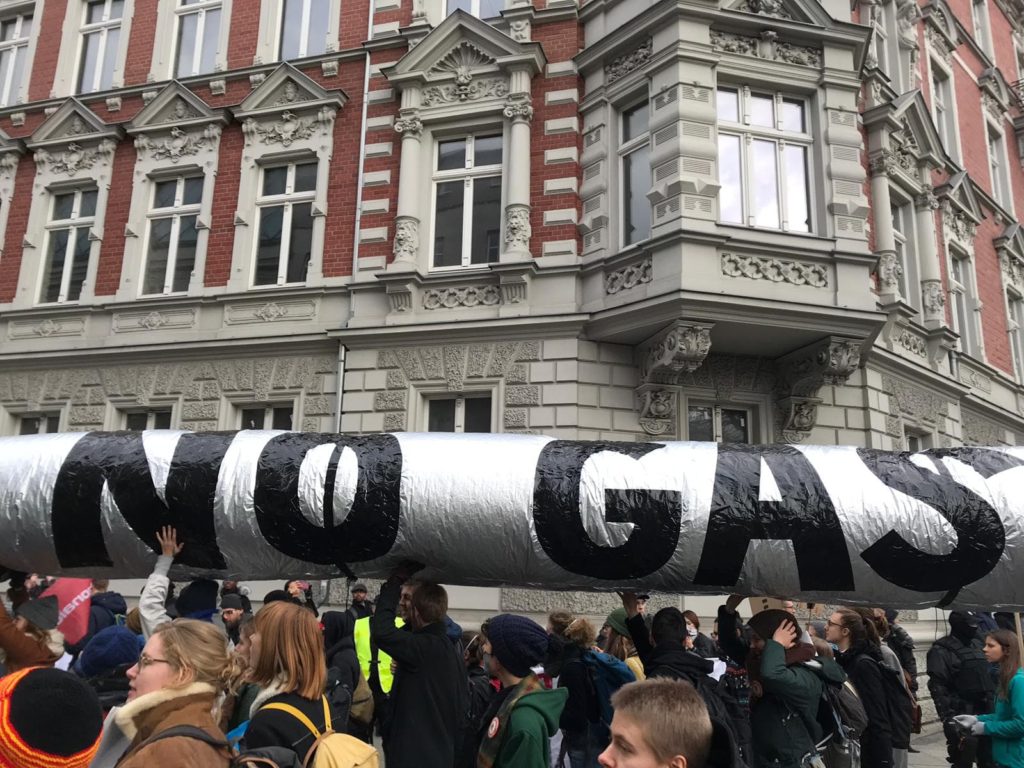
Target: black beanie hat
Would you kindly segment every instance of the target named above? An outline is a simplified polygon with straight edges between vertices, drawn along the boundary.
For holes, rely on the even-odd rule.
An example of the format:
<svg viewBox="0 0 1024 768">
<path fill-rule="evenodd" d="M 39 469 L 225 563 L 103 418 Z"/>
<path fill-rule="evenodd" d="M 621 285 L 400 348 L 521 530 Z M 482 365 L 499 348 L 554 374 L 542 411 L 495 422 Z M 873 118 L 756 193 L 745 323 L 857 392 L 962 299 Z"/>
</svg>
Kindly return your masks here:
<svg viewBox="0 0 1024 768">
<path fill-rule="evenodd" d="M 531 668 L 538 665 L 546 658 L 549 642 L 547 631 L 534 621 L 526 617 L 512 614 L 502 614 L 491 619 L 486 623 L 485 634 L 492 648 L 492 653 L 509 672 L 517 677 L 525 677 L 531 672 Z"/>
<path fill-rule="evenodd" d="M 51 668 L 28 668 L 0 679 L 0 768 L 87 768 L 97 749 L 103 724 L 102 710 L 96 694 L 88 685 L 71 673 Z"/>
<path fill-rule="evenodd" d="M 215 580 L 203 578 L 194 580 L 183 589 L 177 598 L 176 605 L 179 616 L 183 618 L 208 618 L 217 610 L 219 586 Z"/>
<path fill-rule="evenodd" d="M 17 615 L 24 618 L 35 627 L 41 630 L 48 631 L 56 628 L 59 620 L 59 610 L 58 599 L 54 594 L 23 603 L 16 611 Z"/>
<path fill-rule="evenodd" d="M 748 623 L 749 627 L 764 641 L 771 640 L 775 632 L 783 622 L 788 621 L 797 626 L 799 633 L 799 626 L 794 615 L 782 609 L 769 609 L 754 614 Z"/>
</svg>

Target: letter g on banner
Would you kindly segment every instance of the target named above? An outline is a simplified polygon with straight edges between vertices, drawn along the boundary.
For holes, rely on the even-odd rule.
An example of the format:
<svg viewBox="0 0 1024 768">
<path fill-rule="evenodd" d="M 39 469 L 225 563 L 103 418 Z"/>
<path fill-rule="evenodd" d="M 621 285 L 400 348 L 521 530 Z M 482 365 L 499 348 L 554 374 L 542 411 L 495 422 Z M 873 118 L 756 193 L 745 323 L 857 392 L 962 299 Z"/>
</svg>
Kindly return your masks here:
<svg viewBox="0 0 1024 768">
<path fill-rule="evenodd" d="M 289 557 L 319 564 L 339 564 L 369 560 L 386 555 L 395 543 L 399 525 L 402 455 L 398 439 L 389 434 L 348 437 L 339 435 L 308 433 L 285 433 L 275 437 L 266 444 L 259 458 L 254 495 L 255 512 L 261 532 L 269 544 Z M 320 445 L 335 444 L 326 475 L 324 493 L 324 527 L 315 526 L 303 516 L 298 493 L 301 464 L 308 451 Z M 357 486 L 351 509 L 343 522 L 334 526 L 334 487 L 339 459 L 346 446 L 355 452 L 358 462 Z"/>
<path fill-rule="evenodd" d="M 637 459 L 665 446 L 659 444 L 598 442 L 588 443 L 555 440 L 546 444 L 540 454 L 536 468 L 533 513 L 535 527 L 541 547 L 555 563 L 573 573 L 608 580 L 641 578 L 656 571 L 668 562 L 676 550 L 682 517 L 681 494 L 675 491 L 640 489 L 605 489 L 605 518 L 609 522 L 634 524 L 633 531 L 625 543 L 617 547 L 602 547 L 591 539 L 583 524 L 580 485 L 584 463 L 597 452 L 609 451 Z"/>
</svg>

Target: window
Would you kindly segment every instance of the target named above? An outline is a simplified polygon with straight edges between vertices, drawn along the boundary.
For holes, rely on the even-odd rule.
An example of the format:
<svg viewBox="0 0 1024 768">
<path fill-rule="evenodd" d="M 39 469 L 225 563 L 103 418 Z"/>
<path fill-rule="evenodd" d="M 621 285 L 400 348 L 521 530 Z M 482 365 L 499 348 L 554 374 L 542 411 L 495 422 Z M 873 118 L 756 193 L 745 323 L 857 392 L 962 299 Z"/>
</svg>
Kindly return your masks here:
<svg viewBox="0 0 1024 768">
<path fill-rule="evenodd" d="M 985 54 L 991 58 L 993 54 L 992 47 L 991 34 L 987 3 L 989 0 L 973 0 L 972 5 L 972 11 L 973 33 L 975 41 Z"/>
<path fill-rule="evenodd" d="M 956 120 L 953 102 L 954 95 L 949 74 L 932 60 L 931 65 L 931 85 L 932 117 L 943 146 L 951 156 L 955 157 L 959 156 L 956 128 Z"/>
<path fill-rule="evenodd" d="M 904 427 L 904 439 L 905 449 L 911 453 L 915 453 L 932 448 L 933 442 L 931 433 Z"/>
<path fill-rule="evenodd" d="M 322 54 L 326 51 L 326 32 L 329 27 L 329 0 L 283 0 L 283 13 L 281 21 L 280 48 L 280 60 L 288 60 Z"/>
<path fill-rule="evenodd" d="M 505 6 L 504 0 L 447 0 L 447 14 L 449 15 L 458 9 L 460 9 L 478 18 L 485 19 L 498 17 Z"/>
<path fill-rule="evenodd" d="M 719 405 L 704 403 L 690 402 L 687 408 L 687 439 L 693 441 L 732 443 L 754 443 L 758 438 L 756 432 L 756 408 L 739 405 Z"/>
<path fill-rule="evenodd" d="M 197 222 L 203 187 L 203 177 L 179 178 L 157 181 L 154 185 L 152 209 L 150 215 L 146 267 L 143 282 L 143 295 L 155 295 L 186 292 L 194 269 L 198 234 Z"/>
<path fill-rule="evenodd" d="M 1006 174 L 1008 166 L 1007 154 L 1004 136 L 996 127 L 990 124 L 988 128 L 988 150 L 993 197 L 1001 204 L 1012 209 L 1012 204 L 1009 194 L 1009 184 Z"/>
<path fill-rule="evenodd" d="M 980 350 L 977 315 L 974 309 L 976 296 L 973 265 L 969 255 L 955 250 L 951 255 L 949 290 L 952 306 L 952 312 L 955 329 L 959 334 L 961 350 L 966 354 L 977 357 Z"/>
<path fill-rule="evenodd" d="M 0 19 L 0 106 L 11 105 L 18 102 L 24 86 L 23 80 L 28 52 L 28 44 L 32 29 L 33 17 L 32 13 L 27 13 Z"/>
<path fill-rule="evenodd" d="M 909 202 L 905 204 L 894 204 L 891 209 L 893 232 L 896 248 L 897 261 L 901 268 L 898 277 L 899 292 L 904 300 L 913 307 L 921 307 L 920 285 L 916 247 L 914 214 L 913 205 Z"/>
<path fill-rule="evenodd" d="M 492 432 L 492 397 L 488 395 L 477 396 L 468 395 L 464 397 L 450 398 L 433 398 L 428 400 L 428 432 L 488 433 Z"/>
<path fill-rule="evenodd" d="M 172 412 L 170 408 L 147 411 L 131 412 L 125 414 L 125 429 L 133 431 L 142 431 L 152 429 L 171 429 L 171 422 Z"/>
<path fill-rule="evenodd" d="M 124 0 L 91 0 L 85 3 L 85 16 L 81 32 L 81 54 L 78 84 L 78 93 L 85 93 L 109 89 L 113 83 L 113 74 L 118 53 L 122 18 L 124 7 Z"/>
<path fill-rule="evenodd" d="M 720 221 L 728 223 L 798 232 L 811 232 L 809 168 L 811 139 L 806 100 L 776 94 L 752 92 L 748 89 L 719 88 L 717 92 L 717 107 L 719 126 Z"/>
<path fill-rule="evenodd" d="M 26 435 L 56 433 L 59 432 L 60 418 L 59 414 L 40 414 L 30 416 L 26 415 L 19 418 L 19 435 Z"/>
<path fill-rule="evenodd" d="M 216 69 L 216 59 L 221 20 L 221 0 L 179 0 L 176 15 L 178 33 L 175 71 L 177 78 L 212 72 Z"/>
<path fill-rule="evenodd" d="M 500 249 L 502 166 L 503 156 L 502 137 L 498 135 L 482 135 L 437 142 L 434 182 L 435 203 L 432 264 L 436 268 L 468 266 L 498 261 Z"/>
<path fill-rule="evenodd" d="M 1024 299 L 1017 295 L 1008 294 L 1009 330 L 1011 346 L 1016 373 L 1019 381 L 1024 381 Z"/>
<path fill-rule="evenodd" d="M 316 188 L 318 162 L 313 160 L 263 168 L 260 194 L 257 200 L 259 222 L 254 285 L 279 285 L 305 282 L 308 263 L 311 257 L 313 224 L 312 203 Z"/>
<path fill-rule="evenodd" d="M 622 191 L 622 239 L 623 245 L 633 244 L 651 237 L 651 206 L 647 196 L 652 186 L 650 157 L 649 114 L 649 102 L 645 101 L 621 112 L 620 168 Z"/>
<path fill-rule="evenodd" d="M 285 430 L 292 430 L 293 406 L 289 405 L 277 405 L 263 406 L 246 406 L 240 409 L 240 429 L 251 429 L 260 430 L 264 429 Z"/>
<path fill-rule="evenodd" d="M 54 194 L 52 213 L 47 235 L 46 264 L 40 298 L 40 303 L 59 303 L 78 300 L 87 274 L 90 251 L 90 230 L 94 223 L 97 198 L 97 192 L 94 188 Z"/>
</svg>

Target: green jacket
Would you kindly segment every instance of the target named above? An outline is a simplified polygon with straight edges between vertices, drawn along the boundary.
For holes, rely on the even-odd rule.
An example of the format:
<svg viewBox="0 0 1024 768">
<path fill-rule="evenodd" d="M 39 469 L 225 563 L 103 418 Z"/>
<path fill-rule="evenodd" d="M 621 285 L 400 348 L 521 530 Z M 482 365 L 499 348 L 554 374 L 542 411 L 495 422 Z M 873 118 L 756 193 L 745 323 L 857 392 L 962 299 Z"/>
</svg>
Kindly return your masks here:
<svg viewBox="0 0 1024 768">
<path fill-rule="evenodd" d="M 501 742 L 494 768 L 547 768 L 550 764 L 550 739 L 558 730 L 560 717 L 568 696 L 568 689 L 539 690 L 523 696 L 512 710 L 505 735 Z"/>
<path fill-rule="evenodd" d="M 839 684 L 845 680 L 845 674 L 836 662 L 824 657 L 805 664 L 785 665 L 785 649 L 778 643 L 771 639 L 764 646 L 761 664 L 762 697 L 753 703 L 751 717 L 754 768 L 799 768 L 802 757 L 810 751 L 821 737 L 817 723 L 817 710 L 823 690 L 823 681 Z"/>
<path fill-rule="evenodd" d="M 997 698 L 994 714 L 982 715 L 977 719 L 985 724 L 985 734 L 991 737 L 993 759 L 999 764 L 1008 768 L 1024 768 L 1024 671 L 1018 670 L 1010 682 L 1009 699 Z"/>
</svg>

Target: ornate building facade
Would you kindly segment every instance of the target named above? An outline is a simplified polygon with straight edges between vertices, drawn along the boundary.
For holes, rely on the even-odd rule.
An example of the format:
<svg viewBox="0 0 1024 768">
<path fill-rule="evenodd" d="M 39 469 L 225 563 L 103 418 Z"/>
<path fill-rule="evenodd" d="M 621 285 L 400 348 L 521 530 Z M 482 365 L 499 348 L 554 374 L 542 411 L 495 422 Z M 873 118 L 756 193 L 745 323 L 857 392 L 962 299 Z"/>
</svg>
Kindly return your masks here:
<svg viewBox="0 0 1024 768">
<path fill-rule="evenodd" d="M 1024 6 L 1017 0 L 566 0 L 263 0 L 0 0 L 0 433 L 130 428 L 493 431 L 600 440 L 703 440 L 857 445 L 888 450 L 1024 441 L 1024 238 L 1016 205 L 1024 205 Z M 521 589 L 464 596 L 477 608 L 540 609 L 551 599 Z M 582 609 L 602 610 L 602 600 L 573 596 Z"/>
</svg>

